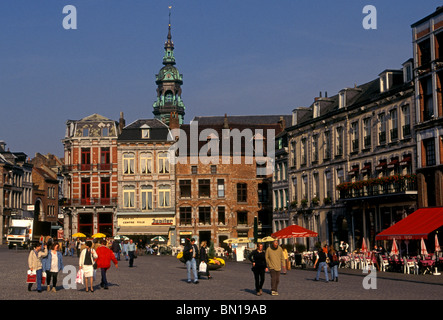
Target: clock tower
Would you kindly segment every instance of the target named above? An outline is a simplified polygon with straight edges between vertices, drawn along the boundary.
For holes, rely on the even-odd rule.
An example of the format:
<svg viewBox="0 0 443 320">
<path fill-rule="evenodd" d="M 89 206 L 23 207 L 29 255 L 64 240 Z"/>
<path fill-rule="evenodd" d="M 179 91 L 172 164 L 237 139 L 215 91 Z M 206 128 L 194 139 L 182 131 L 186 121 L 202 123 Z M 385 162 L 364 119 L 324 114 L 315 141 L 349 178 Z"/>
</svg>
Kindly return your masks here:
<svg viewBox="0 0 443 320">
<path fill-rule="evenodd" d="M 155 117 L 169 126 L 171 113 L 178 116 L 179 124 L 182 124 L 185 113 L 185 107 L 181 97 L 181 85 L 183 84 L 182 75 L 175 66 L 174 47 L 171 34 L 171 22 L 169 21 L 167 40 L 165 43 L 164 48 L 163 66 L 156 76 L 157 92 L 157 99 L 153 105 L 153 113 Z"/>
</svg>

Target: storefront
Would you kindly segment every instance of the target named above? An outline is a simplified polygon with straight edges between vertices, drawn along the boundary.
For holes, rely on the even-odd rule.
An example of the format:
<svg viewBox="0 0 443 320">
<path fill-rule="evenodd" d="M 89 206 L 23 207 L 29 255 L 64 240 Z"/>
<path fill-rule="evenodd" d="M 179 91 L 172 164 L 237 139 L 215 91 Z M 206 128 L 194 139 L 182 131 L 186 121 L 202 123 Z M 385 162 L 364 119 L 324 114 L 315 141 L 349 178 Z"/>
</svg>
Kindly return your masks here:
<svg viewBox="0 0 443 320">
<path fill-rule="evenodd" d="M 175 232 L 174 217 L 169 215 L 161 216 L 157 215 L 153 216 L 148 216 L 145 214 L 130 214 L 126 213 L 117 215 L 117 235 L 134 236 L 134 235 L 147 236 L 151 238 L 155 236 L 162 236 L 168 238 L 168 244 L 175 238 Z"/>
</svg>

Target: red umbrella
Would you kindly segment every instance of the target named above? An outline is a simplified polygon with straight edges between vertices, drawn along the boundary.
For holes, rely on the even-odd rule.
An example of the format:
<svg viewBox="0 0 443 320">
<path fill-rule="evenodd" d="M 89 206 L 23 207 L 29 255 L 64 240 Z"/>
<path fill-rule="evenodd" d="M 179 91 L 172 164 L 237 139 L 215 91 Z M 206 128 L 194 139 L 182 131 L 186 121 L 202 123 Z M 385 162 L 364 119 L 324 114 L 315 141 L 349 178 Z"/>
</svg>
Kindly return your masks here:
<svg viewBox="0 0 443 320">
<path fill-rule="evenodd" d="M 399 253 L 399 252 L 395 238 L 394 237 L 391 251 L 391 255 L 398 255 Z"/>
<path fill-rule="evenodd" d="M 440 252 L 441 250 L 439 243 L 437 234 L 435 234 L 435 252 Z"/>
<path fill-rule="evenodd" d="M 426 255 L 428 254 L 425 243 L 423 238 L 421 238 L 421 253 L 422 255 Z"/>
<path fill-rule="evenodd" d="M 304 237 L 317 237 L 318 235 L 319 234 L 315 232 L 304 228 L 297 225 L 292 225 L 283 229 L 272 234 L 271 237 L 278 240 L 279 239 L 289 238 Z"/>
</svg>

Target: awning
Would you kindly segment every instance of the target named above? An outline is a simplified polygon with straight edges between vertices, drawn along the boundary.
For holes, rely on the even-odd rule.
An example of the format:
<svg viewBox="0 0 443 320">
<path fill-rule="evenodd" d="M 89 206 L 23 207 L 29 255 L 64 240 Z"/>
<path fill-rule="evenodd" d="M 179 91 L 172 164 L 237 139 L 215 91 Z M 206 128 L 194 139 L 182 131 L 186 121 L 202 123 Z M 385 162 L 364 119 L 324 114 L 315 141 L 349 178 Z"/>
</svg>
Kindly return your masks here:
<svg viewBox="0 0 443 320">
<path fill-rule="evenodd" d="M 409 156 L 404 158 L 403 158 L 400 163 L 400 165 L 404 166 L 409 164 L 411 161 L 411 157 Z"/>
<path fill-rule="evenodd" d="M 272 238 L 277 239 L 291 238 L 304 237 L 316 237 L 319 235 L 316 232 L 309 230 L 297 225 L 292 225 L 283 229 L 272 234 L 271 235 Z"/>
<path fill-rule="evenodd" d="M 350 175 L 358 174 L 359 169 L 358 167 L 354 167 L 347 173 Z"/>
<path fill-rule="evenodd" d="M 168 235 L 170 227 L 171 226 L 146 226 L 132 227 L 126 226 L 128 227 L 120 227 L 119 232 L 118 230 L 117 235 Z"/>
<path fill-rule="evenodd" d="M 387 164 L 387 162 L 385 161 L 383 161 L 379 163 L 380 164 L 376 166 L 375 169 L 377 170 L 381 170 L 385 168 Z"/>
<path fill-rule="evenodd" d="M 365 164 L 365 166 L 361 169 L 361 173 L 366 173 L 371 171 L 371 164 Z"/>
<path fill-rule="evenodd" d="M 428 234 L 443 226 L 443 207 L 436 207 L 432 208 L 421 208 L 416 211 L 387 229 L 376 235 L 376 240 L 391 240 L 395 238 L 397 240 L 404 240 L 419 239 L 423 238 L 427 240 Z"/>
<path fill-rule="evenodd" d="M 391 161 L 387 166 L 387 167 L 391 169 L 398 165 L 399 161 L 398 159 L 395 159 Z"/>
</svg>

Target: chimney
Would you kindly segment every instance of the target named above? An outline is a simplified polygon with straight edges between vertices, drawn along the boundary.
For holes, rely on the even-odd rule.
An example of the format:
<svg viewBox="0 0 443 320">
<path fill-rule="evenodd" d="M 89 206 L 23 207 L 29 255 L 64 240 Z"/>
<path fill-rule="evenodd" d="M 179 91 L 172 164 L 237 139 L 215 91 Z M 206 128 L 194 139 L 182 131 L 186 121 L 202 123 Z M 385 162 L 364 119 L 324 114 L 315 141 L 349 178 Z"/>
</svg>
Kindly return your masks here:
<svg viewBox="0 0 443 320">
<path fill-rule="evenodd" d="M 286 126 L 286 124 L 285 120 L 283 116 L 280 116 L 280 118 L 278 122 L 279 123 L 282 130 L 284 130 Z"/>
<path fill-rule="evenodd" d="M 125 126 L 125 121 L 124 117 L 123 112 L 120 112 L 119 127 L 119 128 L 120 134 Z"/>
<path fill-rule="evenodd" d="M 169 123 L 169 127 L 172 131 L 172 129 L 176 129 L 180 128 L 179 116 L 178 116 L 177 112 L 171 112 L 170 115 Z"/>
<path fill-rule="evenodd" d="M 223 127 L 223 129 L 229 129 L 228 118 L 227 119 L 227 115 L 225 112 Z"/>
</svg>

